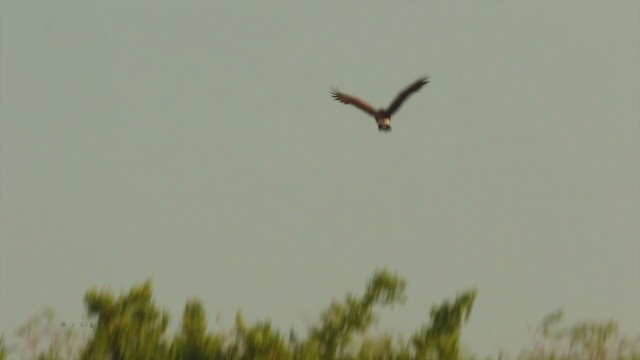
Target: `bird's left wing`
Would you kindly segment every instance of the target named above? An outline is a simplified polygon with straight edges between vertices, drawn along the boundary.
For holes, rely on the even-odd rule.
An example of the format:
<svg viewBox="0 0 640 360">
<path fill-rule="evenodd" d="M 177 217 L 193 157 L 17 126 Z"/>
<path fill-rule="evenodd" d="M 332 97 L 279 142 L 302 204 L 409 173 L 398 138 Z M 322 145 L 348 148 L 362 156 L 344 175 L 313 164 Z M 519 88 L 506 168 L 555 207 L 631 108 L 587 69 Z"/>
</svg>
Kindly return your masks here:
<svg viewBox="0 0 640 360">
<path fill-rule="evenodd" d="M 351 104 L 374 117 L 378 115 L 376 110 L 372 106 L 366 102 L 358 98 L 339 92 L 336 90 L 332 90 L 331 94 L 333 98 L 345 104 Z"/>
<path fill-rule="evenodd" d="M 419 90 L 426 84 L 430 82 L 429 78 L 430 77 L 426 76 L 419 79 L 407 87 L 399 93 L 387 109 L 386 112 L 388 116 L 391 116 L 394 112 L 398 110 L 402 104 L 410 95 Z"/>
</svg>

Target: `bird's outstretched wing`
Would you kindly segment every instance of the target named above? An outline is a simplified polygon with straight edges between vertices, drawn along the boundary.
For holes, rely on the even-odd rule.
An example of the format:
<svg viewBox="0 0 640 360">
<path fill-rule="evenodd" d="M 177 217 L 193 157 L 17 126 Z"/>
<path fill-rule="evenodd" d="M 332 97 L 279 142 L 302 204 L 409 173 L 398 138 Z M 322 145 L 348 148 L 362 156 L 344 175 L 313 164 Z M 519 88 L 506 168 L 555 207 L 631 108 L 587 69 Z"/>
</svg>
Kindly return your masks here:
<svg viewBox="0 0 640 360">
<path fill-rule="evenodd" d="M 364 101 L 358 98 L 339 92 L 336 90 L 332 90 L 331 94 L 333 98 L 345 104 L 349 104 L 354 106 L 369 114 L 375 118 L 378 114 L 378 113 L 371 105 Z"/>
<path fill-rule="evenodd" d="M 419 79 L 407 87 L 399 93 L 390 105 L 386 110 L 386 115 L 390 116 L 400 108 L 403 103 L 410 95 L 419 90 L 426 84 L 430 81 L 428 75 Z"/>
</svg>

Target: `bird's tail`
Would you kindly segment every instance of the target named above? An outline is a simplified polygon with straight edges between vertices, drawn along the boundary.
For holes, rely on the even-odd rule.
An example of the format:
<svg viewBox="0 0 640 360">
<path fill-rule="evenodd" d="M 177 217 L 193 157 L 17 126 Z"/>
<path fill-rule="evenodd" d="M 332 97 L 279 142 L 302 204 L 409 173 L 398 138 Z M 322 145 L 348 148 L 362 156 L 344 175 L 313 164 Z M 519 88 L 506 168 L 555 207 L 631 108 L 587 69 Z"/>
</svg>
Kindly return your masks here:
<svg viewBox="0 0 640 360">
<path fill-rule="evenodd" d="M 390 132 L 392 130 L 390 125 L 384 124 L 379 124 L 378 127 L 379 131 L 382 132 Z"/>
</svg>

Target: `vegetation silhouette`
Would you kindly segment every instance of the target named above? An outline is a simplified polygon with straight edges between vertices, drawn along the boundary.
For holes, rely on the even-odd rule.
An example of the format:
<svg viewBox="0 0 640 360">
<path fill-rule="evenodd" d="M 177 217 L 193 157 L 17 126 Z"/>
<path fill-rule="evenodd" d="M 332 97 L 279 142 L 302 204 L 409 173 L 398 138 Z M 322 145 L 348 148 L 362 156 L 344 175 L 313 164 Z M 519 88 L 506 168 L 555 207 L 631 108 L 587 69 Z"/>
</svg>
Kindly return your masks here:
<svg viewBox="0 0 640 360">
<path fill-rule="evenodd" d="M 362 295 L 347 294 L 342 301 L 334 301 L 321 314 L 318 322 L 310 326 L 307 336 L 303 338 L 292 329 L 287 339 L 266 320 L 251 325 L 246 323 L 241 311 L 237 312 L 233 329 L 208 333 L 206 312 L 199 299 L 190 299 L 186 303 L 179 328 L 173 336 L 166 335 L 170 314 L 154 305 L 151 280 L 135 286 L 127 293 L 116 296 L 107 289 L 90 289 L 83 298 L 89 319 L 84 328 L 62 326 L 54 321 L 53 311 L 47 310 L 34 317 L 15 333 L 20 340 L 8 346 L 4 337 L 0 337 L 0 360 L 8 359 L 12 354 L 22 359 L 54 360 L 69 359 L 98 360 L 202 360 L 206 359 L 243 360 L 365 360 L 477 360 L 478 356 L 461 350 L 460 339 L 463 325 L 469 319 L 477 294 L 477 289 L 464 290 L 453 299 L 432 307 L 428 321 L 406 340 L 388 333 L 376 336 L 367 333 L 376 318 L 375 309 L 403 303 L 406 298 L 406 281 L 384 269 L 374 273 Z M 585 321 L 566 328 L 561 325 L 563 311 L 556 311 L 545 318 L 538 330 L 537 341 L 533 348 L 522 351 L 516 359 L 523 360 L 640 360 L 640 336 L 634 341 L 618 337 L 617 323 L 611 321 L 603 322 Z M 503 353 L 497 359 L 506 359 Z"/>
</svg>

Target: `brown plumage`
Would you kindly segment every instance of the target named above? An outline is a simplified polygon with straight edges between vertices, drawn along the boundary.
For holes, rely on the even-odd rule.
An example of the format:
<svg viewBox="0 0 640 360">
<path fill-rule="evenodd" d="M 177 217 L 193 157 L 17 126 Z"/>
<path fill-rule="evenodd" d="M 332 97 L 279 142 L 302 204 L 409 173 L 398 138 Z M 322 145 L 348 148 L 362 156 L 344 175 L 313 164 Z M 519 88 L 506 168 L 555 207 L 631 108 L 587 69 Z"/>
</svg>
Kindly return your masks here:
<svg viewBox="0 0 640 360">
<path fill-rule="evenodd" d="M 419 79 L 401 91 L 392 102 L 387 109 L 375 109 L 368 103 L 361 99 L 333 90 L 331 94 L 333 98 L 345 104 L 349 104 L 354 106 L 374 117 L 380 131 L 391 131 L 390 123 L 391 121 L 391 117 L 401 106 L 406 99 L 412 94 L 420 90 L 425 85 L 430 82 L 429 77 L 426 76 Z"/>
</svg>

